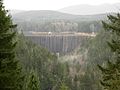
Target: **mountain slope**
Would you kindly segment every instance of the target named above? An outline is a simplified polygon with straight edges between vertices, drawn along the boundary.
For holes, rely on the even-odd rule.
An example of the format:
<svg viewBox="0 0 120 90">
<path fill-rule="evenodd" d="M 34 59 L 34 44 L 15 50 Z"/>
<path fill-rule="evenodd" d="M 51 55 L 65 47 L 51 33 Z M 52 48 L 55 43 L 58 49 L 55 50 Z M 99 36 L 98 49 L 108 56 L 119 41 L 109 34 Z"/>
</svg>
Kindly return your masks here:
<svg viewBox="0 0 120 90">
<path fill-rule="evenodd" d="M 16 14 L 24 12 L 24 10 L 11 10 L 9 11 L 12 15 L 15 14 Z"/>
<path fill-rule="evenodd" d="M 29 20 L 27 19 L 32 20 L 38 20 L 45 19 L 43 20 L 50 19 L 74 19 L 78 17 L 78 16 L 73 15 L 59 12 L 55 11 L 45 10 L 36 10 L 32 11 L 28 11 L 20 13 L 14 14 L 13 17 L 16 18 L 20 18 L 25 20 Z"/>
<path fill-rule="evenodd" d="M 89 15 L 98 14 L 107 13 L 111 13 L 116 12 L 114 13 L 119 12 L 120 7 L 120 3 L 115 3 L 117 4 L 109 4 L 95 5 L 78 5 L 66 7 L 59 10 L 61 12 L 72 14 L 79 15 Z"/>
<path fill-rule="evenodd" d="M 43 21 L 58 20 L 66 20 L 81 21 L 89 21 L 94 20 L 92 21 L 97 20 L 101 20 L 106 19 L 106 14 L 92 15 L 75 15 L 64 13 L 59 12 L 57 11 L 43 10 L 40 10 L 36 11 L 26 11 L 19 13 L 14 14 L 12 15 L 14 20 L 17 21 L 29 21 L 38 22 Z"/>
</svg>

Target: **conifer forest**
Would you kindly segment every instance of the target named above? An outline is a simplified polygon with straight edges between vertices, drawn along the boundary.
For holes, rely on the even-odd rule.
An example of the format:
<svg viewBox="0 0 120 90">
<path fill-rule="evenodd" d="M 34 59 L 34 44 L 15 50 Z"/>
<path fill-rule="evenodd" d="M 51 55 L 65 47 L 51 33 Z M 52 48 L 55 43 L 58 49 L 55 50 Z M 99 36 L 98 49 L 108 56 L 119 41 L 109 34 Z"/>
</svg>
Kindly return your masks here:
<svg viewBox="0 0 120 90">
<path fill-rule="evenodd" d="M 47 10 L 32 10 L 28 11 L 10 10 L 6 8 L 5 0 L 0 0 L 0 90 L 120 90 L 120 12 L 113 12 L 96 14 L 84 15 L 77 15 L 59 11 Z"/>
</svg>

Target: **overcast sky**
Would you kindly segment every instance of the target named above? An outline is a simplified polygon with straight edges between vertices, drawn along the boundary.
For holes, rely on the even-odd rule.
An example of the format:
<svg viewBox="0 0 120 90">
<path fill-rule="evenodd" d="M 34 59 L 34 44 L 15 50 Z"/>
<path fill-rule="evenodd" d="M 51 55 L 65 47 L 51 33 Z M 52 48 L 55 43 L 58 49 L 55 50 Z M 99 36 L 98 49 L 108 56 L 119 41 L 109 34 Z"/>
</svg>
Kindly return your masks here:
<svg viewBox="0 0 120 90">
<path fill-rule="evenodd" d="M 4 0 L 5 5 L 7 9 L 23 10 L 57 10 L 68 6 L 75 5 L 83 4 L 94 5 L 104 4 L 105 3 L 112 4 L 120 2 L 120 0 Z"/>
</svg>

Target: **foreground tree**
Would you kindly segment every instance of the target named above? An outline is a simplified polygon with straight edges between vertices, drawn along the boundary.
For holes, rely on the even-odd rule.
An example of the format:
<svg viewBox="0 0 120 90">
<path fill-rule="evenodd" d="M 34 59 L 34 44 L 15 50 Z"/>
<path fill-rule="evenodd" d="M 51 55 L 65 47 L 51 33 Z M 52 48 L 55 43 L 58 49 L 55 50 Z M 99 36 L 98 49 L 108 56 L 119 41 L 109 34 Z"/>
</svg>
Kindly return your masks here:
<svg viewBox="0 0 120 90">
<path fill-rule="evenodd" d="M 108 18 L 110 22 L 109 23 L 103 22 L 103 25 L 105 29 L 106 30 L 110 31 L 113 36 L 112 40 L 109 42 L 108 43 L 109 47 L 111 48 L 112 52 L 114 52 L 115 55 L 114 62 L 111 62 L 114 60 L 110 59 L 109 58 L 107 65 L 104 67 L 102 67 L 98 65 L 100 69 L 102 72 L 102 77 L 101 84 L 104 88 L 106 90 L 120 90 L 120 14 L 115 15 L 117 16 L 109 15 Z"/>
<path fill-rule="evenodd" d="M 21 81 L 25 81 L 22 79 L 24 79 L 21 72 L 21 68 L 18 63 L 18 60 L 16 60 L 15 50 L 16 44 L 16 40 L 15 35 L 16 37 L 16 30 L 15 32 L 16 25 L 13 24 L 11 18 L 9 14 L 8 16 L 8 12 L 3 5 L 3 0 L 0 0 L 0 90 L 22 90 L 23 82 Z"/>
</svg>

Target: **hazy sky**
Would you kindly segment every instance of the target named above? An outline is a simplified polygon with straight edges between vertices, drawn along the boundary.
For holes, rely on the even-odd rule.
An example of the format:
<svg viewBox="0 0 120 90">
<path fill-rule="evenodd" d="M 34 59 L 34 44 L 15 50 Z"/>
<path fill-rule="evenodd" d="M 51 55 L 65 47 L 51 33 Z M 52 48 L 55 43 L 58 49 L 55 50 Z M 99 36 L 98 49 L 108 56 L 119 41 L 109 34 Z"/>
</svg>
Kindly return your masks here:
<svg viewBox="0 0 120 90">
<path fill-rule="evenodd" d="M 7 9 L 11 9 L 26 10 L 57 10 L 63 8 L 67 6 L 75 5 L 84 4 L 97 5 L 107 3 L 111 4 L 115 3 L 120 2 L 120 0 L 4 0 L 5 5 Z"/>
</svg>

